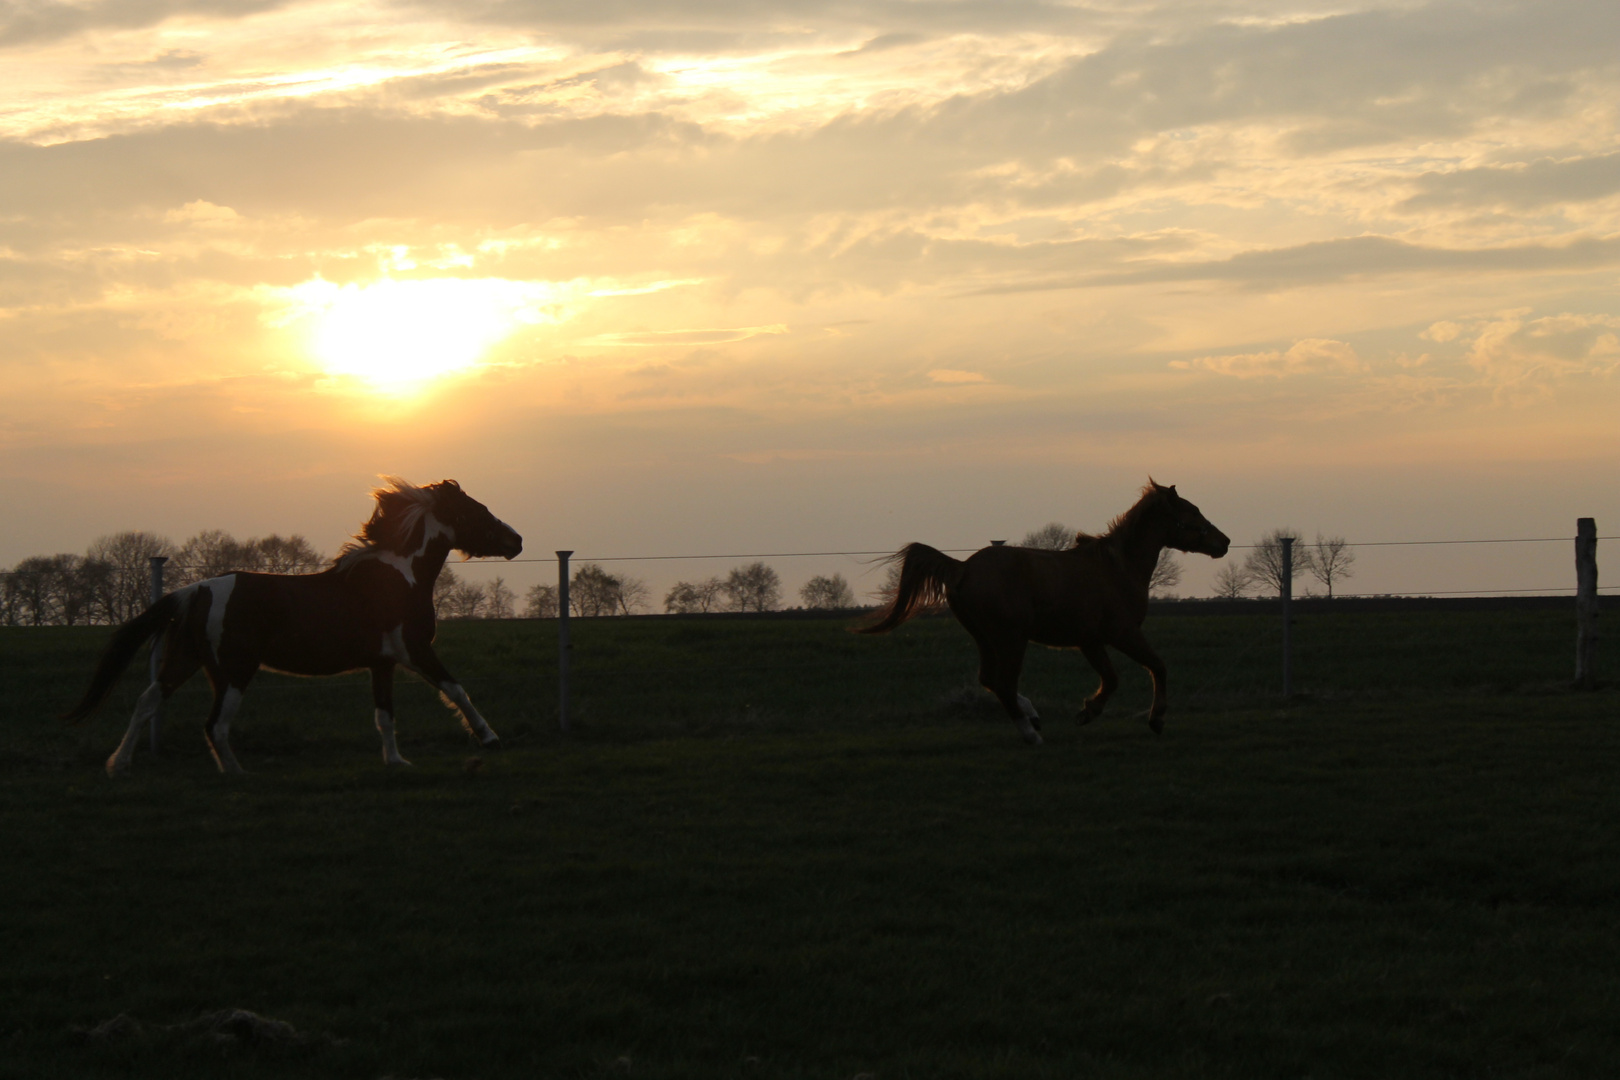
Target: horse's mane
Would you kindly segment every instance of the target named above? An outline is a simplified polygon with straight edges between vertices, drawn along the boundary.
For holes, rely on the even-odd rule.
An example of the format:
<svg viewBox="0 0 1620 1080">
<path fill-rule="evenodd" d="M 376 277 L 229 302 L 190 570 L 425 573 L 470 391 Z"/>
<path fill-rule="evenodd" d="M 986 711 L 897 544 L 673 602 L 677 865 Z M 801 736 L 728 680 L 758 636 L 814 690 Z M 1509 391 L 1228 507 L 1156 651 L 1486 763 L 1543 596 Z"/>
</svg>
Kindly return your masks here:
<svg viewBox="0 0 1620 1080">
<path fill-rule="evenodd" d="M 377 504 L 371 516 L 342 547 L 334 561 L 337 566 L 351 565 L 357 557 L 369 553 L 383 551 L 404 554 L 414 549 L 419 544 L 422 521 L 434 503 L 434 493 L 430 488 L 416 486 L 396 476 L 382 475 L 383 486 L 376 488 L 371 493 Z"/>
<path fill-rule="evenodd" d="M 1129 508 L 1111 521 L 1103 534 L 1096 536 L 1082 531 L 1078 534 L 1077 542 L 1086 540 L 1103 541 L 1122 538 L 1132 533 L 1142 520 L 1155 510 L 1162 499 L 1162 494 L 1171 489 L 1159 487 L 1151 478 L 1142 490 L 1139 499 Z"/>
</svg>

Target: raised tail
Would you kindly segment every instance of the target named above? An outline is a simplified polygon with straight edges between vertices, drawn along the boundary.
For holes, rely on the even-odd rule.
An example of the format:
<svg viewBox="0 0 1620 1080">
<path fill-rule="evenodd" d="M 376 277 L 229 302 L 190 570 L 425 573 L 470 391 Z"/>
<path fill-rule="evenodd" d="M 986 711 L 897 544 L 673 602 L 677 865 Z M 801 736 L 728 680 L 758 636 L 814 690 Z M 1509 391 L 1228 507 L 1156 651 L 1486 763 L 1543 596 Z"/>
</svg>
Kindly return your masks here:
<svg viewBox="0 0 1620 1080">
<path fill-rule="evenodd" d="M 86 692 L 79 703 L 61 716 L 67 722 L 78 723 L 89 717 L 108 695 L 122 673 L 142 645 L 165 630 L 179 618 L 181 604 L 177 594 L 171 593 L 161 598 L 140 615 L 119 627 L 101 657 Z"/>
<path fill-rule="evenodd" d="M 867 634 L 884 633 L 899 625 L 920 611 L 938 607 L 946 601 L 948 591 L 959 580 L 964 563 L 928 545 L 912 542 L 889 558 L 890 564 L 898 564 L 900 568 L 898 583 L 887 607 L 878 612 L 874 622 L 857 628 L 855 632 Z"/>
</svg>

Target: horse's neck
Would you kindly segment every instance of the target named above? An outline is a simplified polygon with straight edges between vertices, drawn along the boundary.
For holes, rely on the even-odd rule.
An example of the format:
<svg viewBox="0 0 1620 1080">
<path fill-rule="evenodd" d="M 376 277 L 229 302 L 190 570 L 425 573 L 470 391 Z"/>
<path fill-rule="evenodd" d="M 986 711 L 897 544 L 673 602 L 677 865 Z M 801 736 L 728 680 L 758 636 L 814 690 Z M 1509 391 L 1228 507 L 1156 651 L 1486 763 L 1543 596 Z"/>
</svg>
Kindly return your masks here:
<svg viewBox="0 0 1620 1080">
<path fill-rule="evenodd" d="M 1164 546 L 1164 529 L 1150 519 L 1131 522 L 1110 535 L 1116 555 L 1133 580 L 1137 580 L 1146 588 L 1150 582 Z"/>
<path fill-rule="evenodd" d="M 436 538 L 427 543 L 421 553 L 417 554 L 413 557 L 417 587 L 431 593 L 447 559 L 450 549 L 448 540 Z"/>
</svg>

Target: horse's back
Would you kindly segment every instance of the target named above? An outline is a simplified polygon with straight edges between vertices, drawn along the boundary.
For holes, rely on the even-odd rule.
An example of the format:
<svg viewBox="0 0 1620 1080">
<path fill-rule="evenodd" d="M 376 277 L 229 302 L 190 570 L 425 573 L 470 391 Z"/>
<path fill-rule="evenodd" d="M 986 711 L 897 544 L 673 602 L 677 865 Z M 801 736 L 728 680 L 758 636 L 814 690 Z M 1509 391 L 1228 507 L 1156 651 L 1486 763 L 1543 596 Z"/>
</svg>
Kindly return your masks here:
<svg viewBox="0 0 1620 1080">
<path fill-rule="evenodd" d="M 1093 539 L 1085 538 L 1078 547 L 1058 551 L 1004 546 L 984 548 L 969 557 L 958 585 L 949 599 L 953 611 L 969 632 L 1010 634 L 1043 644 L 1066 647 L 1106 642 L 1113 624 L 1134 618 L 1139 626 L 1142 616 L 1135 613 L 1120 567 Z"/>
</svg>

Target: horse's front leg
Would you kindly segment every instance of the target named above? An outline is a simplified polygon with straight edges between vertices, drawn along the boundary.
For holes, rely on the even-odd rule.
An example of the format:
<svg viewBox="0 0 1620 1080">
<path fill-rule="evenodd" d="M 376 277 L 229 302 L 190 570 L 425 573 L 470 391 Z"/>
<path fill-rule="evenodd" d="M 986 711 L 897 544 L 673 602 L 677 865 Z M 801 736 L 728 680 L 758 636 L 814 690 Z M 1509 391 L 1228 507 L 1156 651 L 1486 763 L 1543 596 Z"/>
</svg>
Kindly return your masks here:
<svg viewBox="0 0 1620 1080">
<path fill-rule="evenodd" d="M 1080 646 L 1081 652 L 1101 678 L 1098 688 L 1083 704 L 1077 716 L 1079 724 L 1085 724 L 1099 717 L 1118 686 L 1118 675 L 1105 646 L 1098 644 Z"/>
<path fill-rule="evenodd" d="M 464 689 L 450 673 L 429 646 L 412 646 L 410 664 L 411 669 L 435 686 L 439 690 L 443 700 L 458 712 L 467 731 L 477 739 L 482 747 L 500 749 L 499 737 L 489 726 L 473 704 Z"/>
<path fill-rule="evenodd" d="M 371 667 L 371 677 L 374 705 L 375 723 L 381 737 L 383 758 L 387 765 L 407 765 L 412 764 L 401 755 L 397 747 L 394 718 L 393 689 L 394 663 L 389 661 Z"/>
<path fill-rule="evenodd" d="M 1167 675 L 1165 666 L 1162 660 L 1139 631 L 1134 631 L 1113 642 L 1114 646 L 1148 670 L 1153 680 L 1153 700 L 1149 715 L 1149 726 L 1156 734 L 1162 732 L 1164 714 L 1167 707 Z"/>
</svg>

